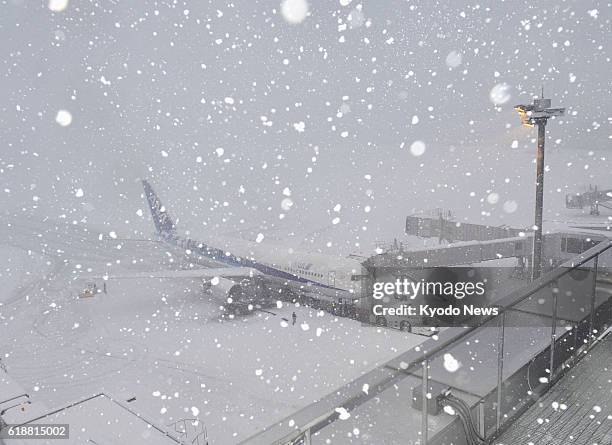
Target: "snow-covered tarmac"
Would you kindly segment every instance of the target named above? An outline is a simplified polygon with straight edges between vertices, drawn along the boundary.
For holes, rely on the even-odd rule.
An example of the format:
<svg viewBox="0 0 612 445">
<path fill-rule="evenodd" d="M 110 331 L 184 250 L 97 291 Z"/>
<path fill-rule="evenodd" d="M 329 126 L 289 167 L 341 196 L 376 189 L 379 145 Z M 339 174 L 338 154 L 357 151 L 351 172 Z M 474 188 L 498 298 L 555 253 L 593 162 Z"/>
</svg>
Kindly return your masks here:
<svg viewBox="0 0 612 445">
<path fill-rule="evenodd" d="M 424 337 L 364 326 L 357 322 L 306 308 L 288 306 L 229 321 L 220 317 L 219 303 L 202 293 L 198 280 L 121 279 L 108 281 L 108 293 L 85 299 L 77 297 L 90 277 L 174 268 L 180 263 L 180 254 L 157 242 L 114 239 L 75 225 L 0 218 L 0 247 L 4 256 L 0 273 L 0 343 L 3 361 L 10 375 L 28 390 L 33 397 L 51 408 L 101 391 L 124 400 L 136 396 L 132 408 L 160 425 L 167 425 L 179 419 L 198 416 L 205 423 L 212 444 L 235 443 L 329 393 L 339 386 L 422 342 Z M 294 311 L 298 314 L 296 326 L 286 322 Z"/>
</svg>

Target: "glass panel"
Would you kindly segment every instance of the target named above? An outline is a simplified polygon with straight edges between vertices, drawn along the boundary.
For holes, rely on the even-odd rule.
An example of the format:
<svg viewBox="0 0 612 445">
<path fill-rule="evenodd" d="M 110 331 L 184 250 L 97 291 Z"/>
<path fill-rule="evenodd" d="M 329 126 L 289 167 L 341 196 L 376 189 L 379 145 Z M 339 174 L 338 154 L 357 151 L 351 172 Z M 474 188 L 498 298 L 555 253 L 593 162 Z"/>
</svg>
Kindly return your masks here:
<svg viewBox="0 0 612 445">
<path fill-rule="evenodd" d="M 565 273 L 532 294 L 523 301 L 462 338 L 450 344 L 429 358 L 427 389 L 429 399 L 427 420 L 429 439 L 438 443 L 456 443 L 465 439 L 465 424 L 457 417 L 467 415 L 472 425 L 470 435 L 485 433 L 487 438 L 496 432 L 498 422 L 503 425 L 544 397 L 575 363 L 577 356 L 589 341 L 589 326 L 593 326 L 597 334 L 610 322 L 609 293 L 604 292 L 605 281 L 612 263 L 612 255 L 606 252 L 606 258 L 597 267 L 599 287 L 595 287 L 595 259 L 575 268 L 566 267 Z M 389 437 L 401 437 L 403 443 L 422 444 L 422 369 L 420 360 L 401 367 L 401 374 L 373 397 L 349 410 L 338 413 L 344 420 L 327 424 L 312 436 L 312 444 L 323 444 L 354 440 L 377 442 Z M 428 345 L 430 349 L 435 347 L 435 342 Z"/>
</svg>

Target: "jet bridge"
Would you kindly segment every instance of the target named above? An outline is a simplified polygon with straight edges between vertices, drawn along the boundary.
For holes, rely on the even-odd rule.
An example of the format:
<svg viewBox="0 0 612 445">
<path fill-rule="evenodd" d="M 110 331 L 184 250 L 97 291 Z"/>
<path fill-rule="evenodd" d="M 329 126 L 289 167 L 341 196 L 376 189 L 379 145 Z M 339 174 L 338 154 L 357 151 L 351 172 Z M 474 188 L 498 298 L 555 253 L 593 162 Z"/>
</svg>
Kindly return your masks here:
<svg viewBox="0 0 612 445">
<path fill-rule="evenodd" d="M 506 258 L 523 258 L 530 255 L 533 240 L 532 233 L 516 237 L 483 241 L 472 241 L 460 242 L 449 245 L 439 246 L 415 250 L 400 249 L 388 251 L 370 258 L 362 264 L 366 267 L 381 267 L 397 265 L 399 261 L 404 267 L 425 267 L 444 266 L 479 263 L 485 261 Z"/>
<path fill-rule="evenodd" d="M 520 229 L 503 226 L 494 226 L 478 224 L 465 223 L 454 220 L 450 212 L 440 212 L 438 217 L 425 217 L 414 215 L 406 217 L 405 234 L 410 235 L 427 238 L 438 238 L 440 243 L 445 240 L 449 243 L 467 241 L 480 241 L 493 240 L 518 237 L 529 232 L 527 229 Z"/>
</svg>

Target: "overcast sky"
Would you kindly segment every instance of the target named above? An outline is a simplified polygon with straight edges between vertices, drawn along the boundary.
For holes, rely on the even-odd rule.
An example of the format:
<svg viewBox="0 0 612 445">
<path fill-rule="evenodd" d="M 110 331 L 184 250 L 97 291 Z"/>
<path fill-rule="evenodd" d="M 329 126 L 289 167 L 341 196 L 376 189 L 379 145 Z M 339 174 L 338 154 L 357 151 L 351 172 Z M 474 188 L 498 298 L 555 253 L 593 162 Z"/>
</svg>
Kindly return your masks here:
<svg viewBox="0 0 612 445">
<path fill-rule="evenodd" d="M 563 218 L 564 195 L 591 184 L 612 187 L 610 154 L 612 117 L 610 45 L 612 7 L 606 1 L 514 1 L 476 2 L 313 0 L 300 23 L 288 23 L 278 1 L 70 1 L 63 11 L 53 11 L 63 1 L 1 0 L 0 7 L 1 88 L 0 93 L 0 208 L 11 215 L 26 209 L 55 218 L 61 215 L 126 235 L 151 234 L 152 228 L 137 179 L 149 178 L 182 228 L 206 234 L 254 230 L 272 238 L 293 231 L 300 235 L 325 228 L 323 237 L 347 251 L 360 248 L 354 243 L 401 234 L 405 214 L 441 206 L 477 223 L 529 225 L 532 217 L 535 131 L 522 127 L 512 105 L 531 101 L 543 85 L 554 106 L 567 106 L 567 116 L 548 124 L 546 219 Z"/>
</svg>

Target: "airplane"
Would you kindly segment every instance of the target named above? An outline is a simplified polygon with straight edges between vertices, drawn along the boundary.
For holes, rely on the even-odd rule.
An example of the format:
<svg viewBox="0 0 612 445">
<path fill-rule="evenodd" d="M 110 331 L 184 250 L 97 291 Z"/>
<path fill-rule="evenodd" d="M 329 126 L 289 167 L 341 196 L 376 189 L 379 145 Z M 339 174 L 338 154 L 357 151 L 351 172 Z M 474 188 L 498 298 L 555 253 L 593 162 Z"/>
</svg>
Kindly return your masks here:
<svg viewBox="0 0 612 445">
<path fill-rule="evenodd" d="M 346 258 L 317 253 L 298 251 L 286 246 L 262 242 L 251 242 L 240 239 L 216 236 L 211 240 L 204 237 L 200 240 L 179 236 L 174 221 L 149 182 L 143 178 L 142 184 L 158 237 L 165 243 L 182 248 L 194 263 L 220 266 L 206 269 L 193 269 L 153 273 L 143 273 L 141 277 L 168 278 L 201 278 L 207 290 L 222 301 L 227 312 L 243 314 L 265 305 L 270 305 L 281 299 L 300 301 L 308 305 L 346 314 L 357 309 L 360 296 L 361 263 L 353 258 Z"/>
</svg>

